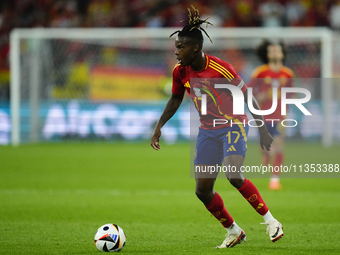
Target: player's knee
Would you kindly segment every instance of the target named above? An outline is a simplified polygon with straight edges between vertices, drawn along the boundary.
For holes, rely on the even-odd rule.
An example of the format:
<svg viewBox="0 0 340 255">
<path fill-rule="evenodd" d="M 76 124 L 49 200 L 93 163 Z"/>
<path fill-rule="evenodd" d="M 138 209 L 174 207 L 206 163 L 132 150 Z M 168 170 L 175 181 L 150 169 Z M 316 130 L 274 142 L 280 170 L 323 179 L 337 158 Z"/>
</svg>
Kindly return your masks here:
<svg viewBox="0 0 340 255">
<path fill-rule="evenodd" d="M 241 188 L 244 182 L 244 179 L 242 178 L 228 178 L 228 179 L 231 184 L 232 185 L 236 188 L 238 189 Z"/>
</svg>

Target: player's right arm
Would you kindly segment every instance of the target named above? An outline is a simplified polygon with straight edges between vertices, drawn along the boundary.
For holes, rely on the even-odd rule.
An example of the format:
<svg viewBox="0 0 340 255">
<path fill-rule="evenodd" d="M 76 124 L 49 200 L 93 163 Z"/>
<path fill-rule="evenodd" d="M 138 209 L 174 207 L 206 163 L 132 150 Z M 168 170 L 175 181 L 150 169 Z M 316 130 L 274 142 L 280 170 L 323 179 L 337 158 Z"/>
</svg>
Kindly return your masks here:
<svg viewBox="0 0 340 255">
<path fill-rule="evenodd" d="M 184 94 L 184 90 L 183 93 L 178 94 L 172 93 L 172 94 L 166 105 L 160 118 L 157 123 L 152 136 L 151 141 L 151 145 L 155 150 L 159 150 L 161 148 L 159 143 L 159 139 L 161 135 L 161 129 L 166 123 L 176 112 L 181 104 L 183 100 Z"/>
</svg>

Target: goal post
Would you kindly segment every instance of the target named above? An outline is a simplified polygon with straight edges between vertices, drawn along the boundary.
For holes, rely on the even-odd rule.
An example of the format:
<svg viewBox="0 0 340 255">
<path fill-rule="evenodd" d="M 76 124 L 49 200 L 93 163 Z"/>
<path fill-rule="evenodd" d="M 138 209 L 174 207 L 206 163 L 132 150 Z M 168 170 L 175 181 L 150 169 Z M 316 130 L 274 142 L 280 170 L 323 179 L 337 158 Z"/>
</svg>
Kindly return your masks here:
<svg viewBox="0 0 340 255">
<path fill-rule="evenodd" d="M 174 45 L 174 39 L 169 39 L 169 35 L 179 28 L 105 28 L 63 29 L 35 28 L 33 29 L 14 29 L 10 36 L 10 70 L 11 74 L 10 95 L 10 109 L 12 129 L 11 134 L 11 143 L 15 146 L 24 141 L 36 142 L 41 140 L 41 126 L 39 118 L 41 110 L 39 101 L 55 101 L 59 99 L 70 99 L 77 98 L 97 101 L 101 98 L 95 95 L 95 89 L 90 90 L 94 93 L 89 96 L 89 89 L 85 85 L 80 90 L 77 86 L 83 86 L 75 82 L 74 88 L 67 88 L 57 83 L 63 83 L 72 76 L 67 69 L 71 63 L 87 62 L 86 57 L 90 56 L 90 64 L 94 62 L 102 66 L 102 62 L 110 62 L 105 66 L 109 66 L 112 59 L 118 58 L 123 67 L 109 72 L 125 72 L 127 66 L 132 66 L 136 63 L 145 63 L 150 65 L 140 73 L 142 78 L 151 70 L 156 70 L 159 63 L 153 59 L 159 57 L 161 62 L 169 62 L 168 58 L 169 54 L 173 59 Z M 249 65 L 253 67 L 258 63 L 254 56 L 255 47 L 261 39 L 268 38 L 283 39 L 288 44 L 300 47 L 311 45 L 321 45 L 315 57 L 320 70 L 319 78 L 333 78 L 333 32 L 326 28 L 209 28 L 207 31 L 214 43 L 205 40 L 204 51 L 215 53 L 225 60 L 228 50 L 238 48 L 252 55 L 243 55 L 242 61 L 245 68 L 243 72 L 250 76 Z M 332 82 L 321 82 L 321 102 L 323 109 L 323 118 L 322 142 L 324 146 L 329 147 L 333 144 L 332 111 Z M 23 101 L 28 115 L 25 124 L 21 120 Z M 107 46 L 108 57 L 102 57 L 98 60 L 99 51 L 106 50 L 101 46 Z M 82 47 L 78 53 L 74 53 L 70 48 Z M 29 126 L 24 131 L 29 133 L 23 138 L 23 125 Z M 154 99 L 146 96 L 142 101 L 149 101 Z M 109 97 L 105 98 L 102 91 L 103 101 L 109 101 Z M 81 66 L 78 71 L 85 70 L 87 66 Z M 147 79 L 154 79 L 157 75 L 150 75 Z M 296 65 L 298 66 L 299 58 L 295 56 Z M 313 78 L 314 73 L 304 75 Z M 305 62 L 301 61 L 301 70 Z M 117 97 L 111 100 L 121 101 Z M 144 51 L 144 56 L 138 54 Z M 232 58 L 229 62 L 234 65 Z M 130 101 L 136 100 L 132 96 Z M 154 100 L 161 100 L 156 96 Z M 75 44 L 71 45 L 63 46 L 71 43 Z"/>
</svg>

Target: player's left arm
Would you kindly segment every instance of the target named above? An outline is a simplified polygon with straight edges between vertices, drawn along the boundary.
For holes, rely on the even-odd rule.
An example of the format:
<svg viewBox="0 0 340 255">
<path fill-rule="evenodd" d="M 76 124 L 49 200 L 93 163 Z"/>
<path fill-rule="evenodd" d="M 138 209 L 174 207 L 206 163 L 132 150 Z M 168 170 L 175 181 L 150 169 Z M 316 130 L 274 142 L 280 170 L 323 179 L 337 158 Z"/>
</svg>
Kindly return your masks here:
<svg viewBox="0 0 340 255">
<path fill-rule="evenodd" d="M 269 152 L 272 142 L 273 142 L 273 138 L 268 131 L 266 126 L 264 124 L 264 120 L 262 115 L 258 115 L 253 113 L 251 113 L 256 122 L 257 127 L 258 126 L 260 134 L 260 144 L 262 149 L 266 148 Z M 257 101 L 254 96 L 250 95 L 248 95 L 248 90 L 245 90 L 244 94 L 244 98 L 245 102 L 246 103 L 248 108 L 248 96 L 251 96 L 252 98 L 252 102 L 253 106 L 256 110 L 260 110 L 260 108 Z"/>
<path fill-rule="evenodd" d="M 273 142 L 273 138 L 272 137 L 268 131 L 266 126 L 264 125 L 264 121 L 262 115 L 257 115 L 253 113 L 251 113 L 253 117 L 256 121 L 256 123 L 259 129 L 260 135 L 260 144 L 262 149 L 266 148 L 269 152 L 272 142 Z M 243 82 L 242 78 L 238 75 L 232 66 L 231 67 L 230 65 L 229 70 L 235 78 L 234 79 L 235 84 L 244 94 L 244 100 L 248 108 L 248 95 L 247 85 Z M 260 110 L 260 108 L 257 101 L 254 96 L 250 95 L 249 96 L 252 96 L 252 102 L 253 106 L 256 110 Z"/>
</svg>

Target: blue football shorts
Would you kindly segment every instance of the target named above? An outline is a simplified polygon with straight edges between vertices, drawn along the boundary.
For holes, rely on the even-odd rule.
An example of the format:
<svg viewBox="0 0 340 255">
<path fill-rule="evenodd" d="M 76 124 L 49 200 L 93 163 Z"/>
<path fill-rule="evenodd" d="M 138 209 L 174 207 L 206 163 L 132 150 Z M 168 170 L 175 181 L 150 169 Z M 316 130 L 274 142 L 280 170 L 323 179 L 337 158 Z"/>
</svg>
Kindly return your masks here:
<svg viewBox="0 0 340 255">
<path fill-rule="evenodd" d="M 223 161 L 226 156 L 235 154 L 245 156 L 247 149 L 247 137 L 249 129 L 248 125 L 245 126 L 241 125 L 233 125 L 232 127 L 228 127 L 220 129 L 212 130 L 208 130 L 199 128 L 199 133 L 197 139 L 196 150 L 194 160 L 194 164 L 221 165 Z"/>
<path fill-rule="evenodd" d="M 281 122 L 274 122 L 273 124 L 271 123 L 265 123 L 266 126 L 269 133 L 270 133 L 272 137 L 277 136 L 285 137 L 284 127 L 281 124 Z"/>
</svg>

